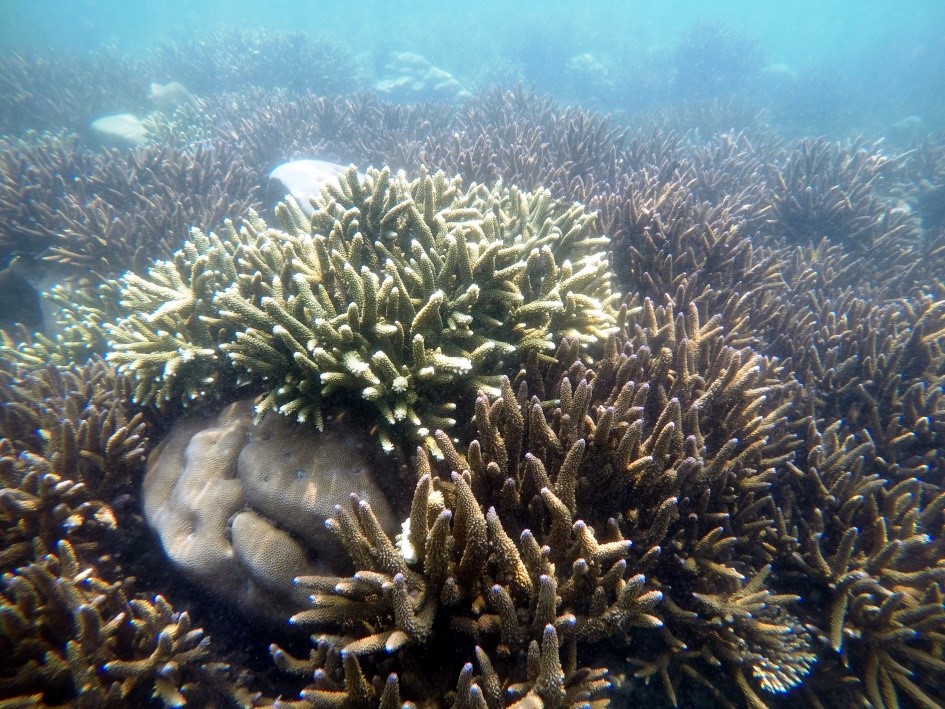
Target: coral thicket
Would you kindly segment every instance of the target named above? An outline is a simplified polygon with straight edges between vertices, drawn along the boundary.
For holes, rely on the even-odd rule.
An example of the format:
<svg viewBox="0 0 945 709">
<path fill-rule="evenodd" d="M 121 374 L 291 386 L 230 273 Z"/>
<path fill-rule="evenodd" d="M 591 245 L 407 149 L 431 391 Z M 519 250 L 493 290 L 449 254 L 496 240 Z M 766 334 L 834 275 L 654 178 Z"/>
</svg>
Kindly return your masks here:
<svg viewBox="0 0 945 709">
<path fill-rule="evenodd" d="M 762 116 L 730 101 L 624 123 L 524 90 L 482 90 L 461 105 L 392 105 L 373 95 L 325 96 L 353 78 L 347 50 L 298 41 L 298 72 L 279 54 L 243 59 L 268 36 L 241 32 L 231 47 L 220 37 L 166 47 L 150 60 L 172 79 L 211 65 L 220 86 L 190 86 L 200 99 L 147 119 L 152 143 L 127 150 L 95 151 L 71 131 L 111 103 L 98 93 L 77 94 L 99 63 L 68 66 L 8 57 L 0 82 L 22 100 L 0 112 L 0 260 L 46 295 L 43 327 L 19 322 L 0 341 L 0 705 L 21 706 L 538 707 L 629 705 L 945 707 L 945 216 L 945 142 L 933 136 L 902 153 L 870 141 L 786 140 Z M 252 432 L 298 432 L 313 451 L 355 419 L 379 462 L 367 471 L 380 490 L 359 485 L 316 509 L 285 499 L 306 476 L 267 448 L 255 470 L 287 482 L 268 490 L 286 514 L 268 514 L 264 536 L 254 537 L 261 513 L 195 496 L 179 507 L 179 532 L 201 515 L 219 516 L 208 554 L 231 555 L 236 534 L 247 566 L 228 566 L 237 583 L 263 577 L 292 623 L 249 627 L 218 619 L 231 595 L 204 577 L 202 591 L 180 582 L 180 568 L 141 515 L 145 471 L 162 468 L 170 486 L 189 473 L 236 465 Z M 310 218 L 296 203 L 262 204 L 258 189 L 272 164 L 315 155 L 354 165 L 313 198 Z M 679 61 L 709 40 L 725 43 L 704 82 L 729 87 L 744 74 L 738 39 L 700 30 L 683 39 Z M 239 408 L 241 420 L 227 455 L 211 461 L 213 425 L 181 443 L 181 429 Z M 117 94 L 137 95 L 130 66 L 109 68 Z M 317 566 L 305 535 L 333 544 L 333 564 Z M 61 76 L 60 88 L 42 97 L 28 92 L 49 71 Z M 307 69 L 331 54 L 337 76 L 306 75 Z M 300 572 L 266 575 L 292 554 Z"/>
</svg>

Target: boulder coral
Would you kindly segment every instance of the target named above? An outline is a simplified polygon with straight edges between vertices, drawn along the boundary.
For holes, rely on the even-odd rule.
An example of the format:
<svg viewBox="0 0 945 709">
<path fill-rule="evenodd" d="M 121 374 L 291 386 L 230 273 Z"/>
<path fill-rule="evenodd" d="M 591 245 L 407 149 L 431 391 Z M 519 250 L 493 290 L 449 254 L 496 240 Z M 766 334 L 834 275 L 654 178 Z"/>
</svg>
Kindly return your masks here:
<svg viewBox="0 0 945 709">
<path fill-rule="evenodd" d="M 243 608 L 247 613 L 284 619 L 304 606 L 308 595 L 292 584 L 297 576 L 344 571 L 348 566 L 342 550 L 323 525 L 333 508 L 353 491 L 372 502 L 383 528 L 391 532 L 398 526 L 392 511 L 371 473 L 377 470 L 372 439 L 346 421 L 343 426 L 332 421 L 325 432 L 300 431 L 297 424 L 270 412 L 254 427 L 252 401 L 242 401 L 229 405 L 214 417 L 191 417 L 178 422 L 150 456 L 142 489 L 145 518 L 157 533 L 170 560 L 188 578 L 218 596 Z"/>
</svg>

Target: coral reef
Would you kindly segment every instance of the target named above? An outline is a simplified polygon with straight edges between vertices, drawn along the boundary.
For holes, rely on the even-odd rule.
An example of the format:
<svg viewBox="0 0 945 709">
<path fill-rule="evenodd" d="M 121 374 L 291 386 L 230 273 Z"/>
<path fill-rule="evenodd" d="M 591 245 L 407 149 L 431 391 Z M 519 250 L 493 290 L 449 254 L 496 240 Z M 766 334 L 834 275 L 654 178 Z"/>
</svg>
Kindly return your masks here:
<svg viewBox="0 0 945 709">
<path fill-rule="evenodd" d="M 3 225 L 0 234 L 0 257 L 6 262 L 17 256 L 60 263 L 68 272 L 86 275 L 91 271 L 106 277 L 143 266 L 150 259 L 169 256 L 191 225 L 211 226 L 259 204 L 260 175 L 235 149 L 222 143 L 181 147 L 150 146 L 128 151 L 90 152 L 73 138 L 48 136 L 35 143 L 14 139 L 0 141 L 0 213 Z"/>
<path fill-rule="evenodd" d="M 778 182 L 772 206 L 778 229 L 791 241 L 816 241 L 826 238 L 858 252 L 878 248 L 891 249 L 893 239 L 909 227 L 907 221 L 888 208 L 883 210 L 877 193 L 878 183 L 889 169 L 889 160 L 878 151 L 854 146 L 850 150 L 821 140 L 803 140 L 788 158 L 783 171 L 777 173 Z"/>
<path fill-rule="evenodd" d="M 577 336 L 585 348 L 601 341 L 615 328 L 614 300 L 606 258 L 600 250 L 609 240 L 593 232 L 593 218 L 578 205 L 567 207 L 552 200 L 547 192 L 524 193 L 515 188 L 472 186 L 464 192 L 458 179 L 426 174 L 412 181 L 386 170 L 369 170 L 363 183 L 352 167 L 336 185 L 327 185 L 310 221 L 292 201 L 279 209 L 283 230 L 273 230 L 252 213 L 238 232 L 229 222 L 220 235 L 197 232 L 173 261 L 158 262 L 145 278 L 129 274 L 121 282 L 121 300 L 130 315 L 109 327 L 110 361 L 137 378 L 135 398 L 139 403 L 200 400 L 229 370 L 268 389 L 257 411 L 273 410 L 322 427 L 323 403 L 344 395 L 362 399 L 378 411 L 382 446 L 389 450 L 398 438 L 421 440 L 437 450 L 433 430 L 452 427 L 455 406 L 481 387 L 495 391 L 498 371 L 515 371 L 531 352 L 549 349 L 560 336 Z"/>
<path fill-rule="evenodd" d="M 102 113 L 135 110 L 137 80 L 113 83 L 122 106 L 76 95 L 68 79 L 42 96 L 22 90 L 44 72 L 88 78 L 85 69 L 8 59 L 20 113 L 1 91 L 0 251 L 20 274 L 39 272 L 59 323 L 43 335 L 20 320 L 0 345 L 0 655 L 0 703 L 93 706 L 454 706 L 459 707 L 653 705 L 934 707 L 944 705 L 945 297 L 941 208 L 945 143 L 932 138 L 902 156 L 877 143 L 782 140 L 749 101 L 707 98 L 747 84 L 752 67 L 720 52 L 698 103 L 624 124 L 519 88 L 484 92 L 459 105 L 393 105 L 370 95 L 329 98 L 301 91 L 284 44 L 242 57 L 255 38 L 240 43 L 193 45 L 220 77 L 199 99 L 146 122 L 158 145 L 96 154 L 69 134 L 30 134 L 26 128 L 75 128 Z M 185 404 L 204 422 L 247 395 L 256 397 L 261 421 L 251 430 L 249 403 L 240 404 L 240 431 L 296 430 L 289 417 L 363 426 L 394 450 L 376 470 L 382 491 L 283 516 L 243 513 L 234 534 L 260 534 L 244 559 L 262 579 L 316 529 L 343 552 L 327 564 L 269 576 L 269 596 L 288 598 L 294 626 L 250 630 L 207 609 L 204 594 L 181 582 L 139 515 L 148 439 L 166 441 L 150 460 L 176 485 L 189 449 L 192 472 L 214 472 L 205 455 L 221 425 L 183 439 L 171 426 Z M 353 168 L 317 198 L 311 219 L 291 203 L 278 208 L 279 229 L 246 211 L 273 164 L 315 154 L 346 164 L 391 165 L 358 179 Z M 274 495 L 294 495 L 301 469 L 265 452 Z M 181 46 L 162 55 L 170 80 L 198 70 Z M 178 507 L 177 516 L 230 514 L 209 494 Z M 381 503 L 386 497 L 408 521 L 400 535 Z M 217 525 L 218 550 L 233 549 L 231 528 Z M 404 468 L 399 443 L 416 455 Z M 314 430 L 297 443 L 315 449 Z"/>
<path fill-rule="evenodd" d="M 175 611 L 161 596 L 135 597 L 133 578 L 124 576 L 116 556 L 120 525 L 126 531 L 130 521 L 123 499 L 133 490 L 133 477 L 143 464 L 147 442 L 141 413 L 130 415 L 127 381 L 97 359 L 84 366 L 30 368 L 5 362 L 0 375 L 3 405 L 0 421 L 0 597 L 0 647 L 4 660 L 0 674 L 0 701 L 6 706 L 41 706 L 118 707 L 155 701 L 167 706 L 251 698 L 226 665 L 211 656 L 204 632 L 192 625 L 187 614 Z"/>
<path fill-rule="evenodd" d="M 147 109 L 148 77 L 148 59 L 122 55 L 113 50 L 101 48 L 93 52 L 52 54 L 35 51 L 19 54 L 5 51 L 0 57 L 0 134 L 6 136 L 26 135 L 31 131 L 83 131 L 92 119 L 104 114 Z"/>
<path fill-rule="evenodd" d="M 193 627 L 187 614 L 175 612 L 160 595 L 151 602 L 129 598 L 122 582 L 109 583 L 81 564 L 69 542 L 59 541 L 56 552 L 4 576 L 0 600 L 0 643 L 5 657 L 0 676 L 0 692 L 8 706 L 55 706 L 67 701 L 77 707 L 123 707 L 147 702 L 152 697 L 168 708 L 192 702 L 201 705 L 232 698 L 237 690 L 228 666 L 211 660 L 208 641 L 201 629 Z"/>
<path fill-rule="evenodd" d="M 453 75 L 441 68 L 432 65 L 430 61 L 423 56 L 412 52 L 393 52 L 384 70 L 385 74 L 376 83 L 374 87 L 379 94 L 393 100 L 408 102 L 437 101 L 458 101 L 472 96 Z"/>
</svg>

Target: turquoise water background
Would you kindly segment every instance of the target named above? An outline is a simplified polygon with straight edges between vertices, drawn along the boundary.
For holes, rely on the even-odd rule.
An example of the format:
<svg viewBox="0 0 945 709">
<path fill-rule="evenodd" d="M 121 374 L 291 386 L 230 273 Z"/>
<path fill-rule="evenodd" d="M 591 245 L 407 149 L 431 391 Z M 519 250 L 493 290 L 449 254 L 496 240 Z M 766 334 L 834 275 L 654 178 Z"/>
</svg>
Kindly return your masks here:
<svg viewBox="0 0 945 709">
<path fill-rule="evenodd" d="M 371 87 L 393 51 L 417 52 L 471 89 L 522 82 L 558 99 L 620 116 L 675 109 L 687 100 L 749 98 L 747 105 L 769 108 L 786 135 L 897 137 L 896 124 L 913 121 L 907 140 L 945 128 L 945 3 L 941 0 L 799 2 L 537 2 L 307 2 L 283 0 L 272 2 L 159 2 L 32 0 L 0 0 L 0 52 L 73 52 L 112 47 L 125 54 L 145 53 L 156 47 L 205 37 L 214 30 L 299 31 L 316 40 L 331 39 L 357 58 L 365 80 L 345 94 Z M 595 84 L 584 75 L 569 74 L 569 61 L 587 54 L 606 71 L 606 83 Z M 288 51 L 274 43 L 272 52 Z"/>
<path fill-rule="evenodd" d="M 92 48 L 104 42 L 126 49 L 197 35 L 211 28 L 232 27 L 295 30 L 344 38 L 355 49 L 413 49 L 439 60 L 477 50 L 485 60 L 499 47 L 539 32 L 567 38 L 576 50 L 622 55 L 674 43 L 679 34 L 700 21 L 717 22 L 759 41 L 772 61 L 799 66 L 834 61 L 882 47 L 906 53 L 922 53 L 940 45 L 945 24 L 945 3 L 938 0 L 818 1 L 668 2 L 620 2 L 598 3 L 552 2 L 307 2 L 280 0 L 272 2 L 189 2 L 174 0 L 161 2 L 30 0 L 5 0 L 0 5 L 3 17 L 0 40 L 7 47 Z"/>
</svg>

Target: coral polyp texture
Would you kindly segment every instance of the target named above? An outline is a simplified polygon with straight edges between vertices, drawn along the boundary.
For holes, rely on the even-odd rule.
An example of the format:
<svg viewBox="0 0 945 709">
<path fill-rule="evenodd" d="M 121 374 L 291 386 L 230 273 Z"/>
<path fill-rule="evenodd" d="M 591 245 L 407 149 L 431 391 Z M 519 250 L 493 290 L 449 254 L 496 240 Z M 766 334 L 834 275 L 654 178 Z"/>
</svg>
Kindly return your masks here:
<svg viewBox="0 0 945 709">
<path fill-rule="evenodd" d="M 157 262 L 144 277 L 129 273 L 122 279 L 120 299 L 130 315 L 109 327 L 109 361 L 136 377 L 135 400 L 141 403 L 190 402 L 204 398 L 226 377 L 265 390 L 257 412 L 272 410 L 322 427 L 325 404 L 355 398 L 377 410 L 382 444 L 389 450 L 396 439 L 422 441 L 437 451 L 433 431 L 454 426 L 455 402 L 470 401 L 478 389 L 496 392 L 500 372 L 517 373 L 530 352 L 546 356 L 562 336 L 576 337 L 589 354 L 615 329 L 617 310 L 605 248 L 610 240 L 594 230 L 594 217 L 580 205 L 556 202 L 547 191 L 523 192 L 513 187 L 473 185 L 463 189 L 460 179 L 426 173 L 412 181 L 387 169 L 369 169 L 362 182 L 353 167 L 312 202 L 316 210 L 309 220 L 292 200 L 276 208 L 282 229 L 271 228 L 254 212 L 239 227 L 227 222 L 219 234 L 196 231 L 172 261 Z"/>
</svg>

